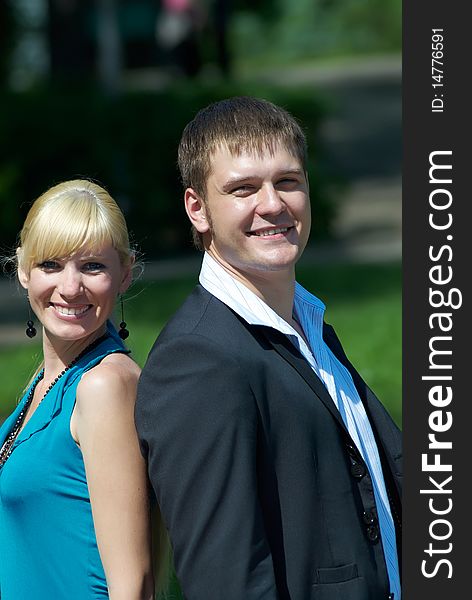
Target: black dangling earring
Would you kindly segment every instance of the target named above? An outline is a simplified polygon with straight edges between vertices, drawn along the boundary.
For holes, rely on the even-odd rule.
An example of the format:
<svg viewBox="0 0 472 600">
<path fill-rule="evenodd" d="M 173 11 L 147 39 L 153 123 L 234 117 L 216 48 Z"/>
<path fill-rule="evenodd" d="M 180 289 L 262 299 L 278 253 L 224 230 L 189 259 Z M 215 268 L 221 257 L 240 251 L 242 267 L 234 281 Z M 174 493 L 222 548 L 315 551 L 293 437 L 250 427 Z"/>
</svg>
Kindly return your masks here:
<svg viewBox="0 0 472 600">
<path fill-rule="evenodd" d="M 25 332 L 28 338 L 32 338 L 36 336 L 37 332 L 36 328 L 34 327 L 34 323 L 32 319 L 31 308 L 30 304 L 29 303 L 29 299 L 28 297 L 29 315 L 29 319 L 27 322 L 27 328 Z"/>
<path fill-rule="evenodd" d="M 124 320 L 123 296 L 120 296 L 121 312 L 121 322 L 119 326 L 120 328 L 118 334 L 121 339 L 124 340 L 129 337 L 129 332 L 126 327 L 128 326 Z"/>
</svg>

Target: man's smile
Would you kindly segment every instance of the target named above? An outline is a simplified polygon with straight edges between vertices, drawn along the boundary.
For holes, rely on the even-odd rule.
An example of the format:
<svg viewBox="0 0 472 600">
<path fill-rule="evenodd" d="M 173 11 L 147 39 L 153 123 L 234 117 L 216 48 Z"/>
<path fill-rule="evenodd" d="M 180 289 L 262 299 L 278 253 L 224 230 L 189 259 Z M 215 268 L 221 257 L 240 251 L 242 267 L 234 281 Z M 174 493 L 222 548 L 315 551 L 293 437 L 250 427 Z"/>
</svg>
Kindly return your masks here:
<svg viewBox="0 0 472 600">
<path fill-rule="evenodd" d="M 275 227 L 271 228 L 254 230 L 247 233 L 247 235 L 250 236 L 262 237 L 273 236 L 280 234 L 286 234 L 289 230 L 293 229 L 293 226 L 283 226 L 281 227 Z"/>
</svg>

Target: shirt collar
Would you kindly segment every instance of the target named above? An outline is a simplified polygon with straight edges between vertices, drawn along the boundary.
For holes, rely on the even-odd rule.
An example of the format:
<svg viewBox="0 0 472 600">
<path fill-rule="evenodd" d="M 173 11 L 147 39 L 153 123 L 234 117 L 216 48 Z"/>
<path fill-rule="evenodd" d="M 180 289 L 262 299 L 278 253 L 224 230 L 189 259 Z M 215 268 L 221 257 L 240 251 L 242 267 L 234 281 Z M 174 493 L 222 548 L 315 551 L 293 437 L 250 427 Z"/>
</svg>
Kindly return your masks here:
<svg viewBox="0 0 472 600">
<path fill-rule="evenodd" d="M 300 337 L 296 330 L 283 319 L 269 306 L 251 290 L 232 276 L 212 257 L 205 252 L 199 278 L 200 285 L 239 315 L 248 323 L 254 325 L 261 325 L 271 327 L 287 335 Z M 322 322 L 325 307 L 324 303 L 296 282 L 294 300 L 294 313 L 304 329 L 303 316 L 308 309 L 311 313 L 316 312 L 318 317 L 317 321 Z"/>
</svg>

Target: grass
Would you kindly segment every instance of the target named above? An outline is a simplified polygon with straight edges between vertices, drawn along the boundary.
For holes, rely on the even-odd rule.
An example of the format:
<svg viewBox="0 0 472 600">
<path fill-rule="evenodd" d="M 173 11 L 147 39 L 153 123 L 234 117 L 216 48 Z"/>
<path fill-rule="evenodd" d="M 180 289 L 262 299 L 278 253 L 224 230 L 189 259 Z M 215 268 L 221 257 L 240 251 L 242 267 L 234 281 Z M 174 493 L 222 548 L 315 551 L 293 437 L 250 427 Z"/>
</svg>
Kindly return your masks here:
<svg viewBox="0 0 472 600">
<path fill-rule="evenodd" d="M 327 305 L 325 320 L 333 325 L 342 342 L 347 355 L 373 390 L 382 401 L 397 423 L 401 423 L 401 269 L 398 264 L 390 265 L 351 265 L 304 267 L 299 269 L 298 278 L 303 285 L 318 295 Z M 194 277 L 169 281 L 139 282 L 135 284 L 126 305 L 126 319 L 131 332 L 128 345 L 135 360 L 142 366 L 157 334 L 195 285 Z M 0 390 L 0 421 L 11 412 L 21 391 L 28 381 L 40 359 L 40 345 L 38 340 L 16 347 L 0 350 L 0 369 L 3 374 L 3 384 Z"/>
<path fill-rule="evenodd" d="M 367 383 L 380 399 L 398 425 L 401 426 L 402 408 L 402 392 L 401 281 L 401 265 L 353 265 L 345 266 L 318 268 L 300 271 L 298 278 L 301 283 L 324 301 L 327 307 L 325 321 L 333 325 L 348 357 Z"/>
</svg>

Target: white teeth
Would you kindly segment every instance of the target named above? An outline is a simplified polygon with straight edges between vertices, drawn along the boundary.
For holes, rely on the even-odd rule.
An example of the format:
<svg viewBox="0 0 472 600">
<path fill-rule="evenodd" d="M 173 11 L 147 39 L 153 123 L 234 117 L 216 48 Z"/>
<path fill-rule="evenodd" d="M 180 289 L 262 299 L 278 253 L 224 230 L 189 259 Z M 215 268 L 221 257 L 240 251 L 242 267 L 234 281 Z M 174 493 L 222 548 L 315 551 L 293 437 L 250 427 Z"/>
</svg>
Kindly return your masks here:
<svg viewBox="0 0 472 600">
<path fill-rule="evenodd" d="M 259 232 L 254 232 L 254 235 L 262 237 L 265 236 L 274 235 L 279 233 L 283 233 L 289 230 L 287 229 L 289 228 L 275 228 L 277 229 L 272 229 Z"/>
<path fill-rule="evenodd" d="M 54 305 L 56 310 L 60 313 L 64 315 L 78 315 L 82 314 L 88 310 L 89 309 L 89 305 L 85 306 L 81 308 L 66 307 L 55 305 Z"/>
</svg>

